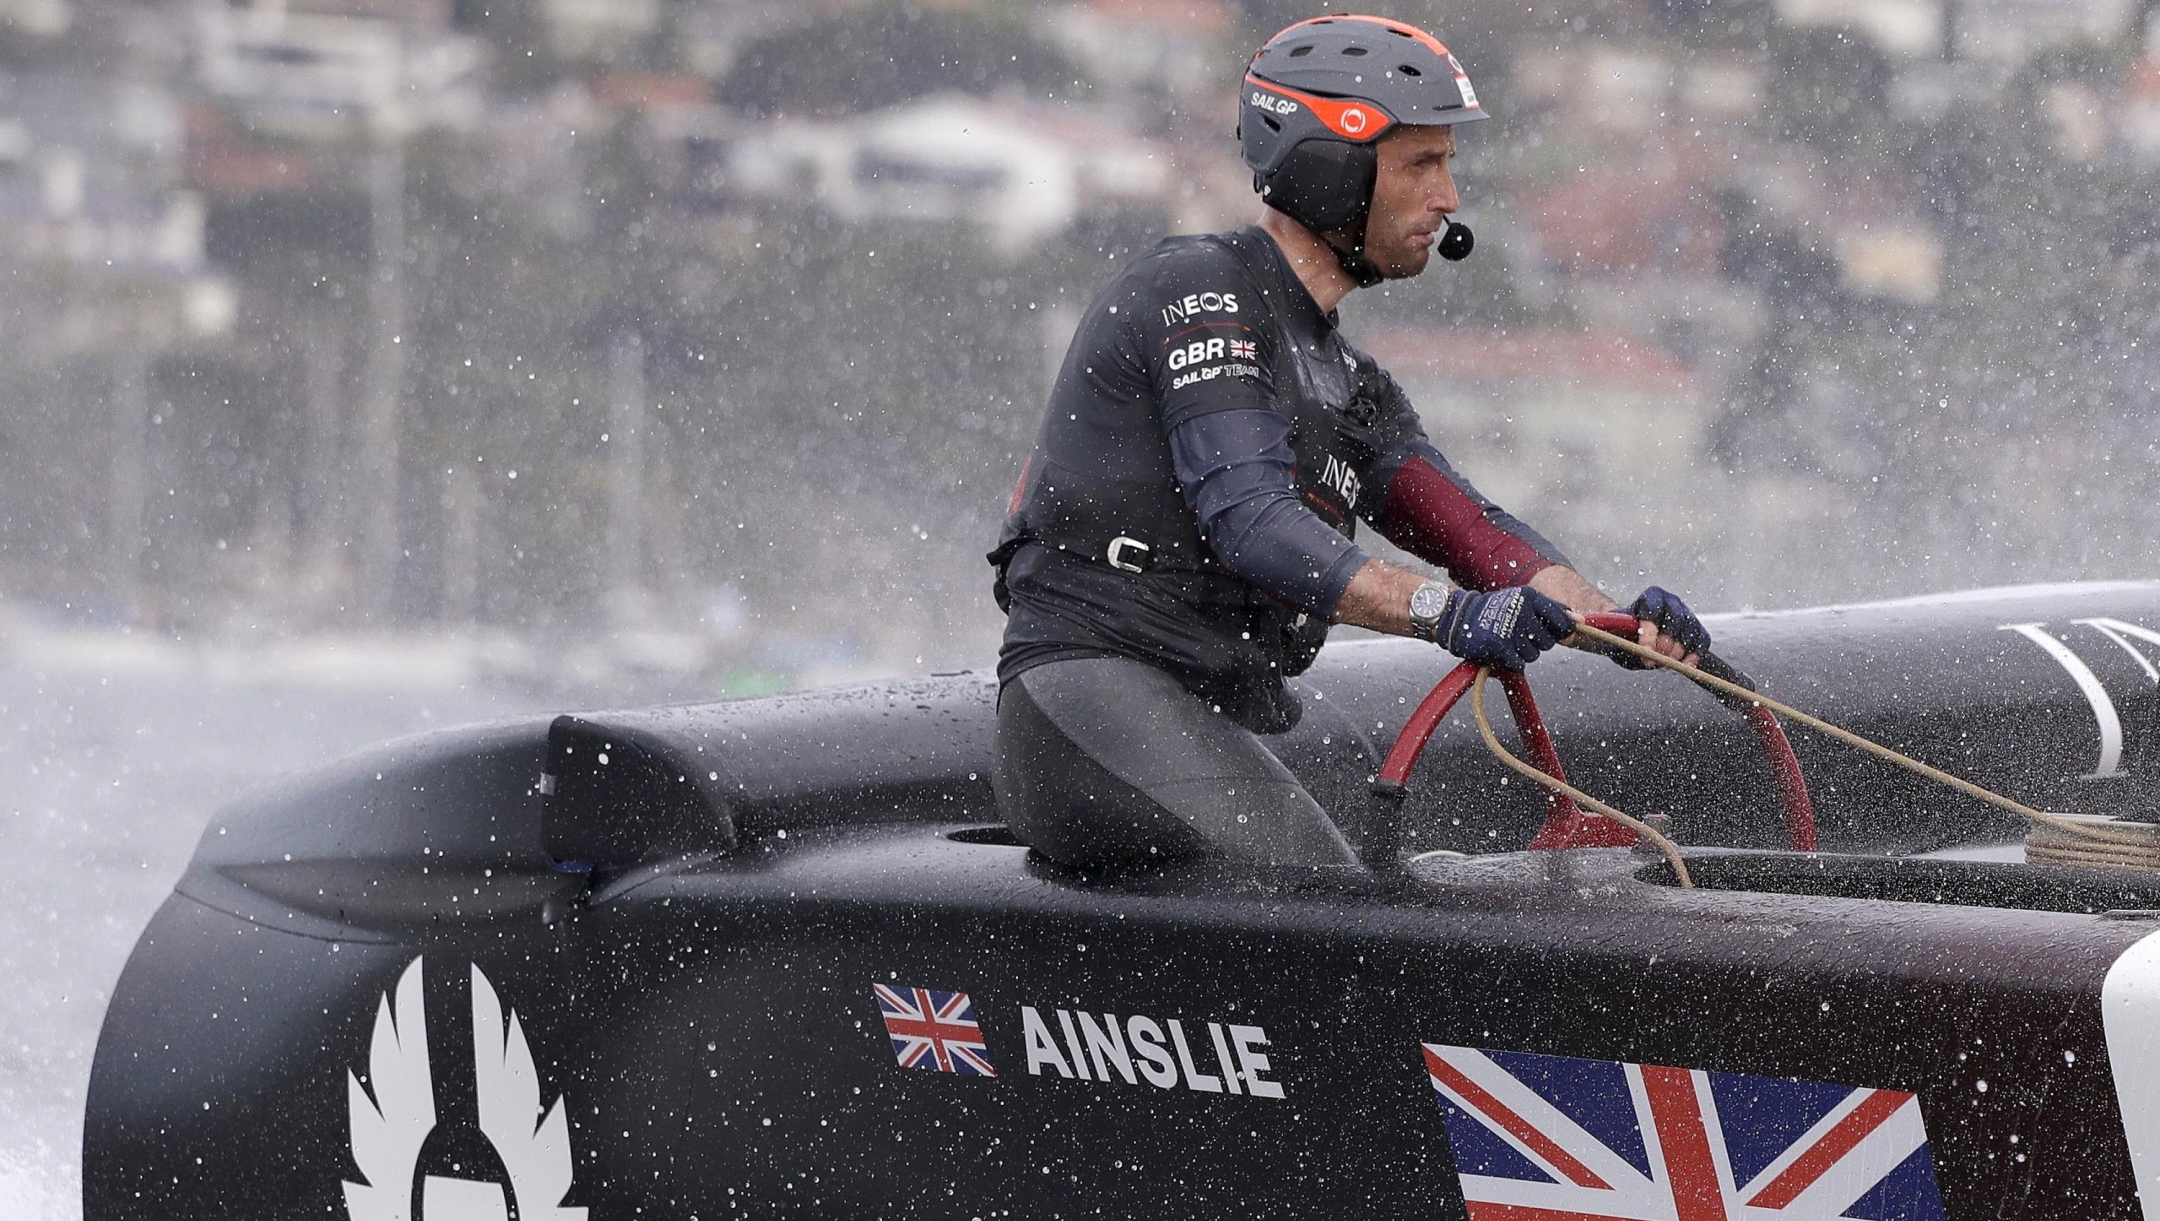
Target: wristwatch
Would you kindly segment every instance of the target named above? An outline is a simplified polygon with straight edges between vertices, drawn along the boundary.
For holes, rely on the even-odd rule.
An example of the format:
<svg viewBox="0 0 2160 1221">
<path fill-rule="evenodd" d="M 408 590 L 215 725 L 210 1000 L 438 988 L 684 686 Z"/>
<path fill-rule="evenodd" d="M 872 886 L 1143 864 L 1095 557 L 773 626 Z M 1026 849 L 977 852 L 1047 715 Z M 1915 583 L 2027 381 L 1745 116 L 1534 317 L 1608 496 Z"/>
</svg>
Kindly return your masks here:
<svg viewBox="0 0 2160 1221">
<path fill-rule="evenodd" d="M 1413 635 L 1437 643 L 1440 626 L 1448 608 L 1450 589 L 1436 582 L 1426 582 L 1412 593 L 1409 600 L 1409 617 Z"/>
</svg>

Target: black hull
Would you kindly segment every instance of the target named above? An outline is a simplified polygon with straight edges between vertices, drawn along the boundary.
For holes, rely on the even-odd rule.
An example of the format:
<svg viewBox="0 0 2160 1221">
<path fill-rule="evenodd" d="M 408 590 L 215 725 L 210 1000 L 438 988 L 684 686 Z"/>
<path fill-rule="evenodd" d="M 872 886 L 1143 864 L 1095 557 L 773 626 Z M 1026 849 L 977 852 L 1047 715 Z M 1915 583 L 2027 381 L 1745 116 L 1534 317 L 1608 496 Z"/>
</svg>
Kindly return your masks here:
<svg viewBox="0 0 2160 1221">
<path fill-rule="evenodd" d="M 2160 879 L 2018 865 L 1880 859 L 2011 829 L 1965 800 L 1912 794 L 1796 732 L 1831 855 L 1695 849 L 1698 891 L 1676 890 L 1658 857 L 1629 851 L 1505 852 L 1378 876 L 1062 876 L 1003 840 L 987 797 L 989 687 L 962 680 L 453 732 L 394 746 L 215 818 L 193 867 L 143 937 L 111 1002 L 93 1073 L 84 1145 L 87 1217 L 398 1215 L 385 1201 L 515 1200 L 518 1217 L 704 1217 L 1491 1217 L 1502 1150 L 1479 1147 L 1436 1091 L 1430 1044 L 1473 1066 L 1518 1052 L 1703 1089 L 1870 1087 L 1924 1129 L 1933 1215 L 1908 1161 L 1889 1175 L 1910 1217 L 2142 1218 L 2132 1157 L 2160 1157 L 2139 1117 L 2160 1111 L 2160 1053 L 2125 1032 L 2160 1025 Z M 2053 809 L 2140 802 L 2154 692 L 2125 648 L 2070 642 L 2108 692 L 2124 736 L 2114 776 L 2089 781 L 2102 749 L 2094 706 L 2056 658 L 2007 624 L 2097 618 L 2160 626 L 2160 586 L 1723 621 L 1719 649 L 1778 695 Z M 1774 789 L 1743 727 L 1699 691 L 1580 657 L 1531 673 L 1572 775 L 1632 812 L 1670 812 L 1684 842 L 1750 845 L 1778 835 Z M 1367 811 L 1371 755 L 1441 669 L 1432 653 L 1382 643 L 1333 648 L 1309 684 L 1308 718 L 1281 751 L 1330 809 Z M 1419 846 L 1519 848 L 1544 812 L 1451 722 L 1413 778 L 1407 821 Z M 873 986 L 967 994 L 981 1049 L 945 1048 L 955 1068 L 978 1055 L 995 1077 L 906 1065 Z M 424 1011 L 433 1129 L 408 1157 L 395 1153 L 397 1088 Z M 512 1142 L 484 1098 L 535 1108 Z M 536 1104 L 502 1084 L 527 1046 Z M 482 993 L 502 1006 L 490 1045 L 472 1016 Z M 1751 1166 L 1738 1146 L 1719 1155 L 1788 1187 L 1806 1176 Z M 541 1116 L 563 1096 L 559 1156 Z"/>
</svg>

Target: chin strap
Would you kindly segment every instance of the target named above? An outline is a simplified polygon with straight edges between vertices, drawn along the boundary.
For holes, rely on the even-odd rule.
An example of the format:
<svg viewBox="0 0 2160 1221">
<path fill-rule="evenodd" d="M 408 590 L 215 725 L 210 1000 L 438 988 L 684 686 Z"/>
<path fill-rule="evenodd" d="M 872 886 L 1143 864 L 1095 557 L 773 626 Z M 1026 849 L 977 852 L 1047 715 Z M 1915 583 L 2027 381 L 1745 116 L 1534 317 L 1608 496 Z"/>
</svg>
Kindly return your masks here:
<svg viewBox="0 0 2160 1221">
<path fill-rule="evenodd" d="M 1379 285 L 1385 278 L 1378 266 L 1364 254 L 1361 247 L 1347 251 L 1330 244 L 1342 269 L 1361 289 Z"/>
<path fill-rule="evenodd" d="M 1358 288 L 1368 288 L 1378 285 L 1385 279 L 1383 272 L 1364 252 L 1362 231 L 1369 220 L 1369 215 L 1359 222 L 1360 239 L 1347 248 L 1337 242 L 1332 234 L 1321 234 L 1322 239 L 1334 253 L 1343 272 L 1351 278 Z"/>
</svg>

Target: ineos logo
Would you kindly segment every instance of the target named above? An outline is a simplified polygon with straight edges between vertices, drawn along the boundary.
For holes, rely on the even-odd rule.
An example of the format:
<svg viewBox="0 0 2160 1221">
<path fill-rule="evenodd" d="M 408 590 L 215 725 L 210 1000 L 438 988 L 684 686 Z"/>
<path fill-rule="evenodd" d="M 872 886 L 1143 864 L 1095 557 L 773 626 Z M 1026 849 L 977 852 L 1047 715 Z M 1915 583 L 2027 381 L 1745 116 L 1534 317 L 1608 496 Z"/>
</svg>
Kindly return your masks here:
<svg viewBox="0 0 2160 1221">
<path fill-rule="evenodd" d="M 1344 130 L 1352 134 L 1360 133 L 1366 128 L 1367 118 L 1362 110 L 1356 108 L 1352 108 L 1343 112 L 1341 119 Z"/>
<path fill-rule="evenodd" d="M 1161 309 L 1164 325 L 1173 325 L 1197 314 L 1218 312 L 1233 314 L 1240 312 L 1237 296 L 1234 292 L 1208 292 L 1189 294 L 1179 300 L 1168 303 Z"/>
<path fill-rule="evenodd" d="M 1250 97 L 1250 104 L 1257 108 L 1280 115 L 1286 116 L 1298 113 L 1299 107 L 1295 102 L 1254 90 Z"/>
<path fill-rule="evenodd" d="M 1328 454 L 1321 478 L 1321 483 L 1341 496 L 1348 506 L 1357 504 L 1361 489 L 1361 482 L 1354 469 L 1333 454 Z"/>
</svg>

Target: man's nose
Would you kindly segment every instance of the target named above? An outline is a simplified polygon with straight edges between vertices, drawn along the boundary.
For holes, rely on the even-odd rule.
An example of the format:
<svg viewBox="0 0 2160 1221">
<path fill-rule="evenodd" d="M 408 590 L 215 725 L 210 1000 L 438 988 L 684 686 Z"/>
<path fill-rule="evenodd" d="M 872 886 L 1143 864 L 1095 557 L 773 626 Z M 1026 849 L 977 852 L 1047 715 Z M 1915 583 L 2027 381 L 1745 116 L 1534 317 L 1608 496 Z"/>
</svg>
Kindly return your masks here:
<svg viewBox="0 0 2160 1221">
<path fill-rule="evenodd" d="M 1460 211 L 1461 207 L 1459 192 L 1451 176 L 1431 198 L 1428 203 L 1429 210 L 1439 212 L 1444 216 L 1453 214 Z"/>
</svg>

